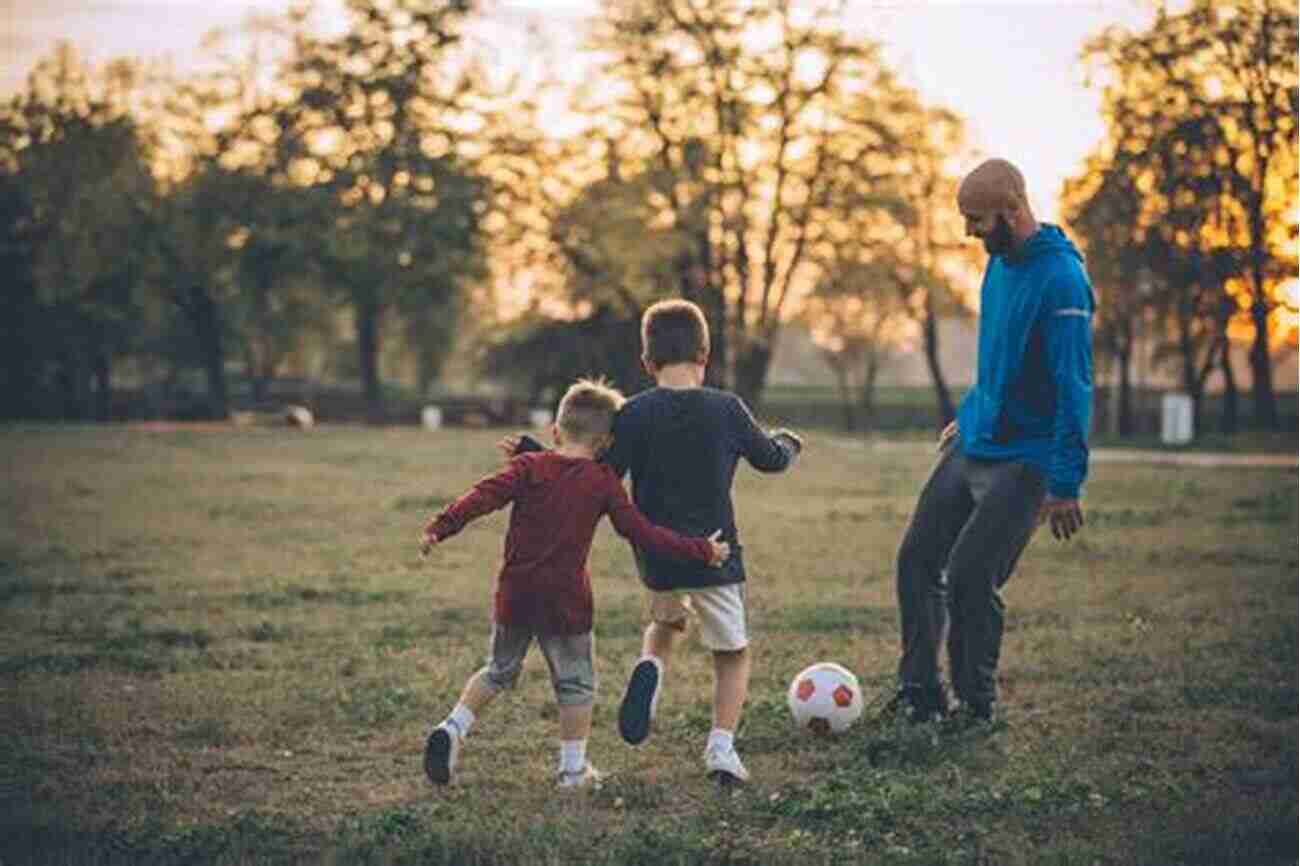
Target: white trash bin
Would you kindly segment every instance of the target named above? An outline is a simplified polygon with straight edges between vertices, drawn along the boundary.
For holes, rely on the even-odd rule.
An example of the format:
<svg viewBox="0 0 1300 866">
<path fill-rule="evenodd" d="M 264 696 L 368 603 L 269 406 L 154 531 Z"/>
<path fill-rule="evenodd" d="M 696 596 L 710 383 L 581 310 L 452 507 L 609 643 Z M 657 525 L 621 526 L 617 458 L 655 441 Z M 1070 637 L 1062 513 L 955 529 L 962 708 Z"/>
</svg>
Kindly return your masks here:
<svg viewBox="0 0 1300 866">
<path fill-rule="evenodd" d="M 427 406 L 422 409 L 421 416 L 421 423 L 424 429 L 429 430 L 437 430 L 441 428 L 443 421 L 443 414 L 441 408 L 436 406 Z"/>
<path fill-rule="evenodd" d="M 1193 405 L 1190 396 L 1180 393 L 1163 394 L 1162 403 L 1162 416 L 1161 439 L 1164 444 L 1175 445 L 1185 444 L 1191 441 L 1194 435 L 1193 424 Z"/>
</svg>

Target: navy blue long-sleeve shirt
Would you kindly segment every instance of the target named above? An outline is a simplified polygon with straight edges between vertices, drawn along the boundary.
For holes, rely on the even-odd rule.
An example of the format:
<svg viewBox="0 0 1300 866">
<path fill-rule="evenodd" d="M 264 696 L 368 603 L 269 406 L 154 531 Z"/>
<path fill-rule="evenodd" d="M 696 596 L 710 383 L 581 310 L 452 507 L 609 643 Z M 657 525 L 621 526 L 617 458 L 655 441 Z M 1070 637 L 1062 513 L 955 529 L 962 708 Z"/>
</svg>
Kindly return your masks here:
<svg viewBox="0 0 1300 866">
<path fill-rule="evenodd" d="M 741 456 L 760 472 L 780 472 L 789 466 L 800 449 L 796 438 L 779 433 L 770 435 L 759 427 L 743 400 L 729 392 L 706 387 L 680 389 L 655 387 L 629 398 L 614 420 L 614 444 L 604 458 L 620 476 L 626 471 L 631 474 L 634 503 L 653 522 L 689 536 L 706 536 L 719 529 L 731 548 L 731 556 L 719 569 L 654 556 L 637 549 L 637 559 L 643 581 L 654 590 L 687 589 L 744 582 L 743 548 L 738 536 L 731 493 L 735 471 Z"/>
</svg>

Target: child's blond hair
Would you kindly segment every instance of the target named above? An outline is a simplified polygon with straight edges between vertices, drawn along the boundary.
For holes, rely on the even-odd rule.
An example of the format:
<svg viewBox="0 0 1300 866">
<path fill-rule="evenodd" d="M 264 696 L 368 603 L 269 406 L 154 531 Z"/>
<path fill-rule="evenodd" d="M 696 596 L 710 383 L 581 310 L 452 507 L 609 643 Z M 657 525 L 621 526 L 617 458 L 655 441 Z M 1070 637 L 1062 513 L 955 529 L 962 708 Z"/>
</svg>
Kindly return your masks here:
<svg viewBox="0 0 1300 866">
<path fill-rule="evenodd" d="M 602 439 L 612 434 L 613 418 L 625 401 L 624 395 L 602 379 L 593 380 L 584 378 L 571 385 L 559 402 L 556 425 L 571 439 L 593 446 L 600 444 Z"/>
</svg>

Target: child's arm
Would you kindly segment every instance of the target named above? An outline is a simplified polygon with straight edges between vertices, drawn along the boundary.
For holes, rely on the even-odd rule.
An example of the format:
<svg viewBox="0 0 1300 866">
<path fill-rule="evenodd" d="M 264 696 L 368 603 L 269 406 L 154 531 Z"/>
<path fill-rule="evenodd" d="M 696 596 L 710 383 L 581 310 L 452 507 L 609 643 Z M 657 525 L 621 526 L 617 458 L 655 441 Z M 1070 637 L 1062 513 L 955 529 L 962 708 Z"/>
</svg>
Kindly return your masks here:
<svg viewBox="0 0 1300 866">
<path fill-rule="evenodd" d="M 736 397 L 734 420 L 740 453 L 746 458 L 755 469 L 764 472 L 778 472 L 788 468 L 801 453 L 803 445 L 802 440 L 797 434 L 783 428 L 768 434 L 760 428 L 749 409 L 740 399 Z"/>
<path fill-rule="evenodd" d="M 628 497 L 621 483 L 615 478 L 610 488 L 607 509 L 611 522 L 618 533 L 637 547 L 656 556 L 704 562 L 714 567 L 720 566 L 730 555 L 730 545 L 721 539 L 721 529 L 707 539 L 703 538 L 686 536 L 665 527 L 654 525 L 638 510 Z"/>
<path fill-rule="evenodd" d="M 524 462 L 519 460 L 511 460 L 502 470 L 479 481 L 468 491 L 427 522 L 421 540 L 421 554 L 425 556 L 432 547 L 460 531 L 472 520 L 503 507 L 515 498 L 524 477 Z"/>
</svg>

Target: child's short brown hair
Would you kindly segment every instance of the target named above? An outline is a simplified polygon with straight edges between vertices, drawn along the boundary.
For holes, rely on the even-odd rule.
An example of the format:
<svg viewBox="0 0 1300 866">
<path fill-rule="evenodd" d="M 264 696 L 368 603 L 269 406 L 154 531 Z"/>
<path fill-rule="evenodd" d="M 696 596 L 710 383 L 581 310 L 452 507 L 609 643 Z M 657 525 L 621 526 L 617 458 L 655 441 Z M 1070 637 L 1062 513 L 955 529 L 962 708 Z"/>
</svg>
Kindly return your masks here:
<svg viewBox="0 0 1300 866">
<path fill-rule="evenodd" d="M 646 361 L 658 367 L 676 363 L 701 363 L 707 360 L 710 348 L 710 339 L 707 321 L 699 307 L 691 301 L 680 299 L 669 299 L 652 304 L 643 314 L 641 331 L 643 354 Z"/>
<path fill-rule="evenodd" d="M 599 444 L 601 439 L 611 434 L 614 417 L 625 401 L 623 394 L 602 380 L 580 379 L 568 389 L 560 401 L 557 414 L 557 426 L 570 438 L 591 446 Z"/>
</svg>

